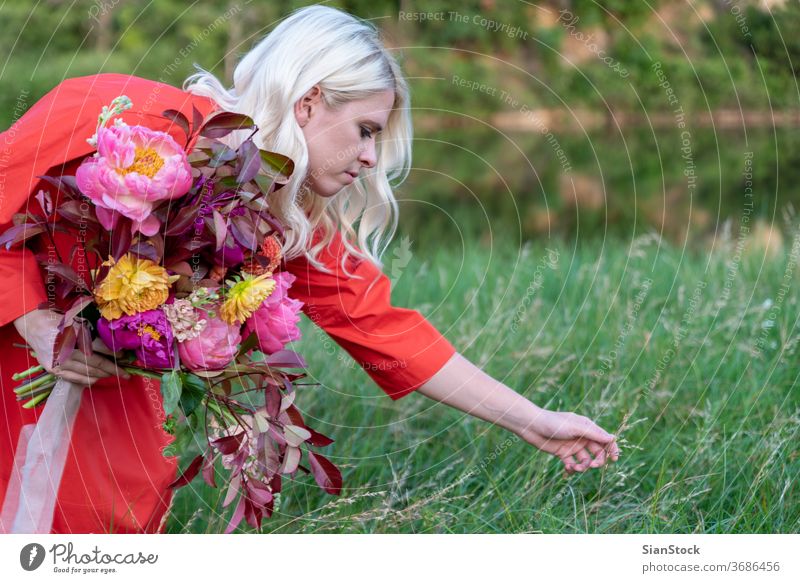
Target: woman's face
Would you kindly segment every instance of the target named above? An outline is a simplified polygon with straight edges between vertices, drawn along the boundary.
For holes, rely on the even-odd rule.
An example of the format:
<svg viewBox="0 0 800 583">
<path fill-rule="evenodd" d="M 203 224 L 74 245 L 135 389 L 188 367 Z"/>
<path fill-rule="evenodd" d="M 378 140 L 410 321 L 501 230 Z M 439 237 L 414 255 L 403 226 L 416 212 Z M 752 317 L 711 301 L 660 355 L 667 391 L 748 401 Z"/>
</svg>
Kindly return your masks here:
<svg viewBox="0 0 800 583">
<path fill-rule="evenodd" d="M 388 90 L 363 99 L 346 103 L 335 109 L 328 107 L 321 98 L 319 87 L 315 85 L 295 106 L 295 115 L 305 137 L 309 154 L 309 163 L 307 183 L 311 190 L 321 196 L 330 197 L 356 180 L 363 167 L 372 168 L 376 163 L 376 136 L 386 124 L 395 99 L 394 91 Z"/>
</svg>

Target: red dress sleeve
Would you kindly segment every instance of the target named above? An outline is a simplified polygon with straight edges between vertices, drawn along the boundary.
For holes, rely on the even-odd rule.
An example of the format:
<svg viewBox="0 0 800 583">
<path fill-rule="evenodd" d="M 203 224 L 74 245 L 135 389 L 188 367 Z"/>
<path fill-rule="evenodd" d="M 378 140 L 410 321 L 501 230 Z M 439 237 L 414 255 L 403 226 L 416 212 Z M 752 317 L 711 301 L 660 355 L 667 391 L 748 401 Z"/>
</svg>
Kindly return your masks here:
<svg viewBox="0 0 800 583">
<path fill-rule="evenodd" d="M 417 311 L 391 306 L 390 281 L 370 260 L 348 262 L 347 271 L 362 278 L 349 277 L 341 268 L 341 259 L 345 251 L 341 236 L 338 232 L 329 246 L 320 253 L 319 260 L 333 272 L 329 274 L 317 269 L 304 256 L 287 262 L 287 270 L 297 277 L 289 293 L 292 297 L 304 302 L 303 312 L 351 355 L 383 391 L 395 401 L 416 390 L 440 370 L 456 351 L 450 342 Z"/>
<path fill-rule="evenodd" d="M 39 180 L 36 176 L 43 175 L 52 167 L 89 153 L 93 148 L 84 140 L 93 133 L 101 107 L 97 99 L 87 93 L 82 83 L 72 79 L 61 83 L 44 96 L 7 130 L 0 135 L 0 232 L 10 227 L 13 214 L 26 211 L 27 204 L 38 204 L 30 196 L 37 187 Z M 19 245 L 9 250 L 0 247 L 0 327 L 35 309 L 47 299 L 39 267 L 31 251 Z"/>
</svg>

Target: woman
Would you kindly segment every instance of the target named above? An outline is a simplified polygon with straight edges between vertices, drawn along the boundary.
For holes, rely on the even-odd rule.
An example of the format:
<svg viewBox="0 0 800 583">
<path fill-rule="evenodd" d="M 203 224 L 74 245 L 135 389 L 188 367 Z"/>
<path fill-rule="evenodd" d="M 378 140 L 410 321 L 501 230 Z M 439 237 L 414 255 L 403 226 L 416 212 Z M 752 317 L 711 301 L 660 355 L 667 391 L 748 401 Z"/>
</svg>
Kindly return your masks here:
<svg viewBox="0 0 800 583">
<path fill-rule="evenodd" d="M 559 457 L 568 473 L 599 467 L 619 456 L 614 437 L 583 416 L 541 409 L 469 362 L 416 311 L 391 307 L 389 279 L 380 272 L 381 243 L 391 237 L 397 224 L 397 205 L 389 181 L 403 179 L 410 165 L 411 130 L 408 88 L 397 65 L 371 26 L 335 9 L 315 6 L 296 11 L 244 57 L 235 70 L 233 91 L 228 91 L 210 74 L 201 70 L 186 81 L 185 90 L 127 75 L 97 75 L 64 81 L 38 102 L 3 135 L 4 152 L 0 156 L 0 223 L 8 223 L 15 212 L 38 205 L 31 195 L 48 186 L 37 175 L 71 173 L 92 149 L 84 140 L 93 133 L 99 109 L 121 93 L 129 96 L 135 106 L 122 115 L 123 121 L 169 132 L 179 140 L 182 132 L 159 115 L 164 109 L 180 109 L 190 120 L 193 106 L 204 115 L 221 108 L 250 115 L 259 127 L 258 146 L 290 155 L 297 165 L 292 180 L 270 199 L 271 210 L 289 228 L 284 250 L 288 270 L 297 277 L 292 295 L 305 303 L 303 312 L 351 354 L 392 400 L 414 391 L 510 430 L 535 447 Z M 0 493 L 6 490 L 20 426 L 35 422 L 36 412 L 21 409 L 10 393 L 11 373 L 33 365 L 29 352 L 13 345 L 24 340 L 34 349 L 40 362 L 69 381 L 86 385 L 59 494 L 52 532 L 155 532 L 162 528 L 171 493 L 165 487 L 175 476 L 176 464 L 159 453 L 171 440 L 164 430 L 159 388 L 152 380 L 120 374 L 113 363 L 97 353 L 86 358 L 78 350 L 56 369 L 51 368 L 51 347 L 57 319 L 32 250 L 13 250 L 0 253 L 0 350 L 2 354 L 2 400 L 7 427 L 0 443 Z M 75 242 L 59 235 L 55 250 L 69 258 Z M 239 136 L 228 137 L 233 146 Z"/>
</svg>

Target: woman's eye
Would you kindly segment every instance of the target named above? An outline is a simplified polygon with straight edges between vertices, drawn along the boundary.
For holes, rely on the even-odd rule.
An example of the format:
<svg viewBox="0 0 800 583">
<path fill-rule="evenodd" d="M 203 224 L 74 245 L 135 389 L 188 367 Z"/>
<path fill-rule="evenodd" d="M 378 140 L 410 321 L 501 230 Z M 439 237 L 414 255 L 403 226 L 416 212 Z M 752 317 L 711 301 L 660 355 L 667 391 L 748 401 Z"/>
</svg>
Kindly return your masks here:
<svg viewBox="0 0 800 583">
<path fill-rule="evenodd" d="M 361 126 L 361 137 L 364 138 L 370 138 L 372 137 L 372 133 L 370 129 L 364 126 Z"/>
</svg>

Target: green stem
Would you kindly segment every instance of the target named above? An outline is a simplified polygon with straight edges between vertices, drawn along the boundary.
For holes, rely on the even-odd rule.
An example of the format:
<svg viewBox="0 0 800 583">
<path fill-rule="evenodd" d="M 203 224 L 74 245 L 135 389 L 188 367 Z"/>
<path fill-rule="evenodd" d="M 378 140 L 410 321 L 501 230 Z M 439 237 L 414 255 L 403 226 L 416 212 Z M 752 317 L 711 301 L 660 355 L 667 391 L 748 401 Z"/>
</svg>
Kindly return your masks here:
<svg viewBox="0 0 800 583">
<path fill-rule="evenodd" d="M 14 392 L 19 395 L 20 394 L 24 394 L 35 388 L 39 387 L 52 381 L 55 380 L 55 375 L 48 373 L 28 383 L 19 386 L 14 389 Z"/>
<path fill-rule="evenodd" d="M 16 397 L 18 401 L 23 400 L 30 397 L 36 396 L 44 392 L 50 392 L 56 384 L 55 380 L 51 382 L 46 384 L 38 387 L 29 391 L 18 393 Z"/>
<path fill-rule="evenodd" d="M 221 408 L 215 400 L 204 397 L 207 406 L 211 409 L 219 416 L 224 419 L 227 425 L 231 425 L 237 423 L 237 421 L 233 415 L 226 411 Z"/>
<path fill-rule="evenodd" d="M 16 373 L 12 375 L 12 380 L 17 381 L 23 379 L 43 370 L 45 368 L 40 364 L 28 369 L 24 371 Z"/>
<path fill-rule="evenodd" d="M 136 367 L 132 366 L 121 366 L 122 369 L 131 374 L 148 377 L 154 379 L 159 380 L 161 379 L 161 375 Z"/>
<path fill-rule="evenodd" d="M 47 391 L 38 395 L 34 397 L 29 401 L 21 406 L 26 409 L 30 409 L 34 407 L 40 403 L 49 396 L 51 390 L 47 390 Z"/>
</svg>

